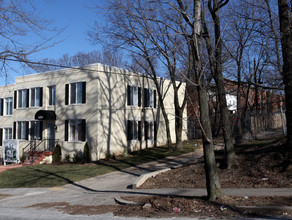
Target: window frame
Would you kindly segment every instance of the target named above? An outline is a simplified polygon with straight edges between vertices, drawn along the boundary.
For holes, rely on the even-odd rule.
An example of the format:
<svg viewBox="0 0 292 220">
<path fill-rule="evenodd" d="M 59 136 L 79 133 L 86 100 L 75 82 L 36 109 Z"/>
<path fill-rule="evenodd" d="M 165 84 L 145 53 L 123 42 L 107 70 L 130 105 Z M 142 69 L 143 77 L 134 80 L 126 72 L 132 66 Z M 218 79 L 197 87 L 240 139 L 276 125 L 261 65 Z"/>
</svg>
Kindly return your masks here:
<svg viewBox="0 0 292 220">
<path fill-rule="evenodd" d="M 8 98 L 4 98 L 4 114 L 5 116 L 9 116 L 13 114 L 13 97 L 6 97 Z M 6 101 L 10 100 L 9 101 L 9 102 Z"/>
<path fill-rule="evenodd" d="M 142 139 L 142 125 L 141 121 L 140 121 L 133 119 L 131 120 L 127 120 L 127 140 L 130 141 L 141 141 Z"/>
<path fill-rule="evenodd" d="M 13 131 L 12 127 L 4 127 L 3 130 L 3 140 L 8 140 L 13 139 Z M 8 133 L 8 139 L 7 137 L 7 133 Z M 6 132 L 9 131 L 10 131 L 10 132 Z"/>
<path fill-rule="evenodd" d="M 42 140 L 42 134 L 43 126 L 43 122 L 41 121 L 31 121 L 30 124 L 30 139 L 33 140 Z"/>
<path fill-rule="evenodd" d="M 53 86 L 49 86 L 48 89 L 49 96 L 48 105 L 51 106 L 55 106 L 56 100 L 56 85 L 51 85 Z"/>
<path fill-rule="evenodd" d="M 65 120 L 65 141 L 72 142 L 84 142 L 86 139 L 86 120 L 84 119 L 67 119 L 69 120 Z M 71 126 L 77 126 L 77 129 L 76 129 Z M 73 134 L 73 128 L 75 132 Z"/>
<path fill-rule="evenodd" d="M 28 108 L 29 106 L 29 89 L 19 89 L 21 90 L 17 90 L 17 107 L 20 109 L 24 108 Z"/>
<path fill-rule="evenodd" d="M 85 81 L 81 82 L 74 82 L 69 84 L 65 84 L 65 105 L 69 105 L 67 104 L 74 105 L 78 105 L 85 104 L 86 102 L 86 83 Z"/>
<path fill-rule="evenodd" d="M 35 87 L 30 89 L 30 107 L 41 107 L 42 105 L 42 87 Z"/>
<path fill-rule="evenodd" d="M 141 105 L 141 87 L 129 85 L 127 87 L 127 105 L 130 106 L 136 106 L 140 107 Z"/>
<path fill-rule="evenodd" d="M 17 121 L 17 139 L 20 140 L 28 140 L 29 128 L 29 122 L 27 121 Z"/>
<path fill-rule="evenodd" d="M 149 108 L 156 108 L 156 90 L 154 89 L 148 88 L 144 88 L 143 97 L 144 97 L 143 99 L 143 103 L 144 107 Z"/>
</svg>

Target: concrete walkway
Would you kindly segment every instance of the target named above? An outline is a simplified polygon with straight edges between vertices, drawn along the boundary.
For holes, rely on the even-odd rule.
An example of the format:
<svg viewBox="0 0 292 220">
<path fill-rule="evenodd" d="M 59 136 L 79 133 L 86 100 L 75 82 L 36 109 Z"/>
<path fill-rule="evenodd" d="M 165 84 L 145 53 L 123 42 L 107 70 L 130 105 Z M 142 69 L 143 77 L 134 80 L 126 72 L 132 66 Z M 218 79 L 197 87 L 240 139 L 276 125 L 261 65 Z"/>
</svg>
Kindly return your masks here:
<svg viewBox="0 0 292 220">
<path fill-rule="evenodd" d="M 169 157 L 153 162 L 99 176 L 88 179 L 60 187 L 44 188 L 22 188 L 0 189 L 0 194 L 11 195 L 0 200 L 0 219 L 81 219 L 129 219 L 125 218 L 115 217 L 111 214 L 91 216 L 71 216 L 55 209 L 49 209 L 47 210 L 27 207 L 35 204 L 44 203 L 66 202 L 72 204 L 91 205 L 114 204 L 114 199 L 126 195 L 165 195 L 188 196 L 202 196 L 207 195 L 206 189 L 143 189 L 131 189 L 132 185 L 140 175 L 154 171 L 171 167 L 177 167 L 189 162 L 195 161 L 202 156 L 202 152 L 198 151 L 176 157 Z M 269 196 L 273 195 L 282 196 L 292 196 L 292 188 L 284 188 L 282 189 L 277 188 L 273 189 L 222 189 L 226 195 L 243 196 Z M 135 219 L 143 219 L 141 218 L 132 218 Z"/>
</svg>

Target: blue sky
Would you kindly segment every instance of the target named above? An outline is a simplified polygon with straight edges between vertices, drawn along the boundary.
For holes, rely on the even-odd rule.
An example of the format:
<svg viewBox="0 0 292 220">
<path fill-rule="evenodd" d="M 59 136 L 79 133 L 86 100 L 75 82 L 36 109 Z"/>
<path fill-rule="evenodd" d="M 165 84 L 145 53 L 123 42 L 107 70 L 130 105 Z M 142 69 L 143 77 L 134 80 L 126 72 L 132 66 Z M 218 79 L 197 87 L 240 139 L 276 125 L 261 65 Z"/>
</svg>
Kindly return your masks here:
<svg viewBox="0 0 292 220">
<path fill-rule="evenodd" d="M 40 57 L 45 57 L 54 58 L 59 57 L 66 53 L 73 55 L 80 51 L 90 51 L 94 49 L 88 40 L 87 32 L 93 24 L 96 19 L 100 19 L 93 11 L 88 8 L 92 3 L 92 0 L 32 0 L 35 4 L 35 6 L 39 12 L 42 17 L 54 20 L 54 24 L 57 28 L 66 27 L 66 28 L 58 39 L 59 40 L 64 40 L 53 47 L 39 53 Z"/>
<path fill-rule="evenodd" d="M 101 49 L 96 45 L 92 45 L 88 39 L 87 32 L 93 25 L 95 20 L 102 22 L 103 15 L 98 15 L 88 8 L 88 7 L 92 6 L 93 2 L 98 3 L 103 2 L 99 0 L 30 0 L 36 9 L 37 14 L 44 19 L 48 19 L 53 21 L 52 26 L 59 28 L 67 28 L 54 40 L 58 41 L 62 41 L 51 47 L 39 52 L 33 56 L 32 55 L 32 60 L 40 60 L 44 58 L 58 58 L 65 54 L 73 55 L 80 51 L 87 52 Z M 17 73 L 10 72 L 9 77 L 7 81 L 8 84 L 14 83 L 15 76 L 28 74 L 19 68 L 15 68 L 20 71 Z M 0 85 L 5 85 L 5 78 L 1 76 Z M 25 39 L 32 42 L 37 40 L 30 36 Z"/>
</svg>

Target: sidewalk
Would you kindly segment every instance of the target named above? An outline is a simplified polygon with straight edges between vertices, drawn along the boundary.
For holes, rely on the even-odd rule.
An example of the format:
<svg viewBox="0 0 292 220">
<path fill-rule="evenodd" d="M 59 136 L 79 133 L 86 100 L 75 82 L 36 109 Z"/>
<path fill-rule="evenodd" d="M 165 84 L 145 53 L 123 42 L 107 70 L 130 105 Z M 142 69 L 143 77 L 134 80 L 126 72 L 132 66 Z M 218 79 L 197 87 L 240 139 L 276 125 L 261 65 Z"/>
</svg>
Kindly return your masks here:
<svg viewBox="0 0 292 220">
<path fill-rule="evenodd" d="M 113 214 L 90 216 L 71 216 L 60 211 L 31 208 L 31 205 L 43 203 L 53 203 L 64 202 L 73 204 L 97 206 L 100 205 L 115 204 L 114 199 L 123 196 L 131 195 L 140 196 L 170 195 L 177 196 L 203 196 L 207 195 L 206 189 L 132 189 L 132 184 L 142 175 L 151 172 L 167 168 L 177 167 L 196 160 L 202 156 L 202 150 L 195 150 L 197 151 L 176 157 L 169 157 L 152 162 L 133 167 L 80 181 L 75 183 L 65 185 L 60 187 L 44 188 L 34 188 L 0 189 L 0 194 L 5 194 L 9 196 L 0 200 L 0 219 L 29 219 L 78 219 L 82 218 L 87 219 L 128 219 L 113 217 Z M 292 196 L 292 188 L 274 188 L 272 189 L 259 188 L 255 189 L 223 189 L 223 193 L 230 196 Z"/>
</svg>

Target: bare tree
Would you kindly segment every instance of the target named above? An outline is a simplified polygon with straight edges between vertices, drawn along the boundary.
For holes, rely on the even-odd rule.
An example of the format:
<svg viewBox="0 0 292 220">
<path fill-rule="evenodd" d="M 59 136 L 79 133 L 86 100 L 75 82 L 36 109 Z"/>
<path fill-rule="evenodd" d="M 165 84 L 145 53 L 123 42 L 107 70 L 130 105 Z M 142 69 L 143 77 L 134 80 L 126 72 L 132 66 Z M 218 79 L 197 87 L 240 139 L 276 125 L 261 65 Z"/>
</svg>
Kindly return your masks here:
<svg viewBox="0 0 292 220">
<path fill-rule="evenodd" d="M 193 5 L 190 10 L 188 5 L 184 5 L 184 2 L 180 0 L 177 0 L 179 10 L 182 16 L 186 23 L 192 31 L 192 35 L 185 35 L 187 38 L 191 49 L 193 67 L 194 69 L 194 76 L 197 87 L 199 97 L 200 115 L 200 121 L 202 126 L 203 138 L 203 142 L 205 165 L 206 182 L 208 195 L 208 199 L 212 201 L 218 199 L 222 193 L 216 166 L 214 150 L 211 125 L 209 115 L 208 97 L 206 83 L 203 69 L 202 64 L 203 65 L 201 48 L 202 40 L 202 5 L 201 0 L 193 0 Z M 193 20 L 189 19 L 193 17 Z M 187 37 L 191 36 L 191 38 Z M 191 10 L 192 12 L 190 15 Z"/>
<path fill-rule="evenodd" d="M 102 50 L 102 52 L 98 51 L 84 52 L 79 52 L 72 56 L 67 55 L 69 54 L 64 54 L 61 58 L 57 59 L 52 59 L 54 58 L 49 59 L 47 58 L 34 63 L 35 64 L 31 64 L 31 66 L 34 70 L 39 72 L 50 71 L 63 68 L 79 67 L 95 63 L 100 63 L 105 64 L 111 66 L 115 66 L 122 67 L 123 63 L 123 54 L 120 52 L 107 48 Z"/>
<path fill-rule="evenodd" d="M 15 61 L 30 65 L 29 63 L 31 55 L 39 51 L 47 48 L 54 45 L 53 40 L 58 33 L 56 29 L 52 28 L 50 22 L 41 18 L 37 15 L 36 10 L 30 2 L 25 0 L 6 0 L 0 2 L 0 36 L 1 42 L 0 47 L 0 51 L 1 73 L 3 78 L 8 76 L 9 69 L 14 68 L 10 63 Z M 28 35 L 35 38 L 40 40 L 31 43 L 26 43 Z"/>
</svg>

